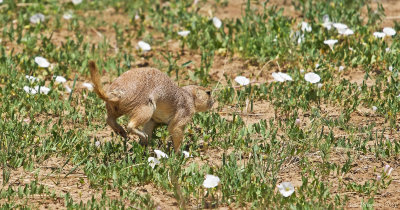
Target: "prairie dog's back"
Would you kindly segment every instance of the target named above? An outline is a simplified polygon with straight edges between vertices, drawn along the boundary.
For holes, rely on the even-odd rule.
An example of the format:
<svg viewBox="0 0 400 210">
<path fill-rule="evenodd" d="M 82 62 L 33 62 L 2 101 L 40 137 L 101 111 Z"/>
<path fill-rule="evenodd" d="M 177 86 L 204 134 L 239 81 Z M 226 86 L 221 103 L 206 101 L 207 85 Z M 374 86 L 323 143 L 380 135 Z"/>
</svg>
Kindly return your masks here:
<svg viewBox="0 0 400 210">
<path fill-rule="evenodd" d="M 158 103 L 167 103 L 172 105 L 178 101 L 176 101 L 180 96 L 178 95 L 182 94 L 182 90 L 176 85 L 173 82 L 166 74 L 154 68 L 139 68 L 135 69 L 132 69 L 124 73 L 119 77 L 109 86 L 108 90 L 108 94 L 119 98 L 119 105 L 123 110 L 128 111 L 128 109 L 134 109 L 138 105 L 148 103 L 149 99 L 153 100 Z"/>
</svg>

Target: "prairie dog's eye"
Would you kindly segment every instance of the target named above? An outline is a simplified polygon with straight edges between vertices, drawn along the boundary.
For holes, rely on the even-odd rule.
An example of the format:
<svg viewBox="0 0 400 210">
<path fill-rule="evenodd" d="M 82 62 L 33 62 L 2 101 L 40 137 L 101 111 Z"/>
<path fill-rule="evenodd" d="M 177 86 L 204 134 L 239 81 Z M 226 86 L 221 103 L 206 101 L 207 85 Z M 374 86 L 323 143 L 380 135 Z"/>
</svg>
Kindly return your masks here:
<svg viewBox="0 0 400 210">
<path fill-rule="evenodd" d="M 206 93 L 210 96 L 211 95 L 211 91 L 206 91 Z"/>
</svg>

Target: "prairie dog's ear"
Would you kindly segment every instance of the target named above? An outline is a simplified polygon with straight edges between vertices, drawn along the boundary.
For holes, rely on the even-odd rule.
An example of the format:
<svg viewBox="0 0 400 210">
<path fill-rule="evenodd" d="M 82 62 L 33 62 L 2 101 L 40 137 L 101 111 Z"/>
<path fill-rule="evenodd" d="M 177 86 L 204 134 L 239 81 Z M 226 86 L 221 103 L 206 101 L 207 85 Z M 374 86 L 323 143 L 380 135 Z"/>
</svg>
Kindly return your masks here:
<svg viewBox="0 0 400 210">
<path fill-rule="evenodd" d="M 196 88 L 191 87 L 190 89 L 192 90 L 190 91 L 192 95 L 192 96 L 196 97 L 197 93 L 198 92 Z"/>
<path fill-rule="evenodd" d="M 195 86 L 192 85 L 189 85 L 181 87 L 184 89 L 188 92 L 194 97 L 195 97 L 197 92 Z"/>
</svg>

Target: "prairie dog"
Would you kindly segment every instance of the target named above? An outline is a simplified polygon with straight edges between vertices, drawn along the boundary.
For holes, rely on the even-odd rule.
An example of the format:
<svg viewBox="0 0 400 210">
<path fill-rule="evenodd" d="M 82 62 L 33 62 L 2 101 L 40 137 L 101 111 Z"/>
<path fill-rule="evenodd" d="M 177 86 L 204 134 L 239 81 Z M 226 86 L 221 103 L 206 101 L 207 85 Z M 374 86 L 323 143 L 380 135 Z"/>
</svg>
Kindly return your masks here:
<svg viewBox="0 0 400 210">
<path fill-rule="evenodd" d="M 104 90 L 100 81 L 100 76 L 98 70 L 94 61 L 89 61 L 89 68 L 92 81 L 94 85 L 94 90 L 99 97 L 106 102 L 107 116 L 107 124 L 118 134 L 127 139 L 127 133 L 122 126 L 117 123 L 116 119 L 123 115 L 129 116 L 129 122 L 127 128 L 128 132 L 138 135 L 142 144 L 147 144 L 152 135 L 153 129 L 160 124 L 167 124 L 169 132 L 172 138 L 174 150 L 178 152 L 183 139 L 185 126 L 190 122 L 195 112 L 201 112 L 209 110 L 213 104 L 210 91 L 207 91 L 204 87 L 192 85 L 185 86 L 181 88 L 176 85 L 167 75 L 154 68 L 144 68 L 132 69 L 124 73 L 112 82 L 107 91 Z M 143 131 L 138 129 L 139 126 L 143 126 Z"/>
</svg>

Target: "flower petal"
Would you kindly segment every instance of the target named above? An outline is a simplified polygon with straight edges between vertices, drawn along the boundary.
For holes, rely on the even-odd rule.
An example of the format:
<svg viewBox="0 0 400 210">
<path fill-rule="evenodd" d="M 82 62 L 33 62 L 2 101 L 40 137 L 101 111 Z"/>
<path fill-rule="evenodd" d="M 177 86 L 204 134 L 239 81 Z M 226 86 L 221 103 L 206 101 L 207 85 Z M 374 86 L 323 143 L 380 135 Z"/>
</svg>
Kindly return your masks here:
<svg viewBox="0 0 400 210">
<path fill-rule="evenodd" d="M 288 196 L 292 195 L 295 190 L 294 189 L 294 185 L 293 187 L 292 183 L 288 182 L 282 182 L 282 183 L 278 185 L 278 189 L 281 194 L 285 197 L 290 197 Z"/>
<path fill-rule="evenodd" d="M 151 46 L 147 43 L 143 41 L 139 41 L 138 44 L 139 48 L 143 51 L 146 52 L 151 50 Z"/>
<path fill-rule="evenodd" d="M 218 185 L 220 181 L 219 177 L 212 175 L 207 174 L 203 183 L 203 186 L 206 188 L 213 188 L 217 186 L 218 186 Z"/>
<path fill-rule="evenodd" d="M 213 22 L 213 23 L 216 28 L 220 28 L 222 26 L 222 22 L 219 18 L 215 17 L 214 16 L 212 20 Z"/>
<path fill-rule="evenodd" d="M 393 36 L 397 33 L 396 32 L 393 28 L 389 27 L 385 27 L 383 30 L 383 34 L 384 33 L 388 36 Z"/>
<path fill-rule="evenodd" d="M 90 91 L 94 90 L 93 89 L 93 85 L 90 83 L 82 83 L 82 86 L 86 88 Z"/>
<path fill-rule="evenodd" d="M 183 155 L 184 153 L 185 158 L 188 158 L 193 156 L 191 155 L 190 154 L 190 153 L 186 151 L 182 151 Z"/>
<path fill-rule="evenodd" d="M 39 81 L 39 79 L 33 76 L 27 75 L 25 76 L 26 78 L 27 79 L 31 82 Z"/>
<path fill-rule="evenodd" d="M 64 77 L 60 76 L 54 76 L 55 82 L 60 83 L 65 83 L 67 81 Z"/>
<path fill-rule="evenodd" d="M 190 34 L 190 31 L 179 31 L 178 34 L 180 36 L 185 37 Z"/>
<path fill-rule="evenodd" d="M 35 86 L 35 90 L 40 93 L 43 94 L 47 95 L 49 92 L 50 90 L 51 89 L 44 86 Z"/>
<path fill-rule="evenodd" d="M 309 82 L 315 84 L 313 83 L 318 83 L 321 79 L 319 75 L 312 72 L 308 73 L 306 73 L 305 76 L 305 80 Z"/>
<path fill-rule="evenodd" d="M 63 16 L 64 19 L 67 20 L 71 19 L 73 17 L 72 13 L 65 13 Z"/>
<path fill-rule="evenodd" d="M 381 32 L 374 32 L 373 35 L 375 38 L 383 38 L 387 35 L 385 33 Z"/>
<path fill-rule="evenodd" d="M 23 89 L 24 91 L 32 95 L 34 95 L 38 92 L 33 88 L 31 88 L 27 86 L 24 86 Z"/>
<path fill-rule="evenodd" d="M 160 162 L 157 158 L 153 157 L 149 157 L 148 160 L 149 165 L 154 169 L 154 167 L 160 163 Z"/>
<path fill-rule="evenodd" d="M 78 4 L 82 3 L 82 0 L 71 0 L 71 1 L 74 5 L 78 5 Z"/>
<path fill-rule="evenodd" d="M 348 28 L 348 26 L 344 24 L 340 23 L 333 23 L 333 27 L 334 27 L 338 30 L 343 30 Z"/>
<path fill-rule="evenodd" d="M 333 48 L 333 46 L 339 41 L 337 40 L 326 40 L 325 39 L 324 44 L 328 45 L 332 50 Z"/>
<path fill-rule="evenodd" d="M 311 32 L 312 31 L 312 27 L 306 22 L 302 22 L 301 27 L 301 29 L 304 33 L 304 31 Z"/>
<path fill-rule="evenodd" d="M 245 86 L 249 84 L 250 84 L 250 80 L 247 78 L 243 76 L 237 76 L 234 80 L 238 83 L 243 86 Z"/>
<path fill-rule="evenodd" d="M 272 77 L 273 77 L 275 81 L 280 82 L 291 81 L 293 80 L 291 76 L 285 73 L 279 72 L 274 72 L 273 74 L 272 72 Z"/>
<path fill-rule="evenodd" d="M 38 14 L 35 14 L 30 17 L 30 21 L 32 24 L 36 24 L 44 21 L 45 20 L 45 16 L 41 13 L 36 13 Z"/>
<path fill-rule="evenodd" d="M 47 61 L 48 60 L 40 56 L 38 56 L 34 58 L 35 62 L 36 63 L 37 63 L 39 67 L 46 68 L 48 68 L 50 65 L 51 64 Z"/>
<path fill-rule="evenodd" d="M 154 151 L 156 154 L 158 159 L 163 158 L 168 158 L 168 155 L 160 150 L 154 150 Z"/>
</svg>

